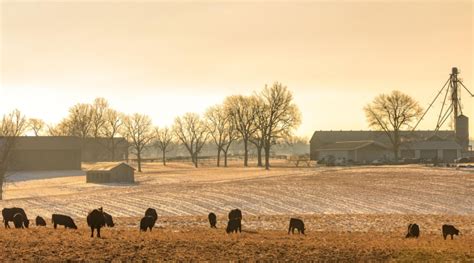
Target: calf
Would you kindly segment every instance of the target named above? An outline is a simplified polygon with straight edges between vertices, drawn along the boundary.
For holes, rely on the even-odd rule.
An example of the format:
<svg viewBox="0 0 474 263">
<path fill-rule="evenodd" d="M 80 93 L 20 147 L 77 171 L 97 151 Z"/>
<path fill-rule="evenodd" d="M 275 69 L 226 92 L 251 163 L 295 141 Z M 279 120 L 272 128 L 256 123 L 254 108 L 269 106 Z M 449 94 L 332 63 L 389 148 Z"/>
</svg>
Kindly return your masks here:
<svg viewBox="0 0 474 263">
<path fill-rule="evenodd" d="M 156 221 L 154 217 L 150 216 L 146 216 L 142 218 L 140 222 L 140 230 L 144 232 L 146 232 L 148 228 L 150 231 L 151 232 L 154 225 Z"/>
<path fill-rule="evenodd" d="M 459 235 L 460 233 L 461 232 L 452 225 L 448 225 L 446 224 L 442 226 L 442 233 L 445 240 L 448 235 L 451 235 L 451 239 L 453 240 L 453 235 Z"/>
<path fill-rule="evenodd" d="M 289 235 L 291 231 L 292 234 L 294 234 L 294 230 L 297 229 L 299 233 L 304 235 L 304 229 L 305 231 L 304 222 L 300 219 L 294 218 L 290 218 L 289 229 L 288 228 L 288 233 Z"/>
<path fill-rule="evenodd" d="M 228 234 L 233 232 L 237 233 L 239 230 L 241 233 L 241 220 L 236 219 L 232 219 L 228 221 L 228 224 L 226 229 L 226 233 L 228 233 Z"/>
<path fill-rule="evenodd" d="M 77 227 L 74 222 L 74 220 L 70 217 L 65 215 L 57 214 L 53 214 L 52 217 L 52 225 L 53 223 L 55 230 L 57 227 L 57 225 L 62 225 L 66 228 L 77 229 Z"/>
<path fill-rule="evenodd" d="M 419 226 L 415 223 L 413 224 L 409 224 L 408 228 L 408 232 L 406 236 L 406 238 L 418 238 L 420 233 L 420 231 Z"/>
<path fill-rule="evenodd" d="M 24 227 L 28 228 L 29 226 L 29 220 L 25 212 L 22 208 L 12 207 L 14 208 L 5 208 L 2 210 L 2 214 L 5 227 L 6 228 L 10 228 L 9 224 L 7 223 L 11 221 L 14 222 L 13 218 L 15 214 L 20 213 L 23 217 L 24 222 L 23 223 Z"/>
<path fill-rule="evenodd" d="M 13 221 L 15 228 L 19 229 L 20 228 L 24 228 L 24 218 L 22 214 L 20 213 L 16 213 L 13 217 Z"/>
<path fill-rule="evenodd" d="M 211 212 L 210 214 L 209 212 L 208 218 L 210 225 L 211 228 L 216 228 L 217 218 L 215 214 Z"/>
<path fill-rule="evenodd" d="M 91 237 L 95 236 L 94 235 L 94 229 L 98 230 L 97 231 L 97 237 L 101 238 L 100 237 L 100 229 L 105 226 L 106 222 L 104 214 L 102 208 L 98 209 L 95 209 L 90 212 L 87 217 L 87 223 L 88 225 L 91 229 Z"/>
<path fill-rule="evenodd" d="M 37 216 L 35 220 L 36 227 L 37 226 L 46 226 L 46 222 L 42 217 L 38 216 Z"/>
</svg>

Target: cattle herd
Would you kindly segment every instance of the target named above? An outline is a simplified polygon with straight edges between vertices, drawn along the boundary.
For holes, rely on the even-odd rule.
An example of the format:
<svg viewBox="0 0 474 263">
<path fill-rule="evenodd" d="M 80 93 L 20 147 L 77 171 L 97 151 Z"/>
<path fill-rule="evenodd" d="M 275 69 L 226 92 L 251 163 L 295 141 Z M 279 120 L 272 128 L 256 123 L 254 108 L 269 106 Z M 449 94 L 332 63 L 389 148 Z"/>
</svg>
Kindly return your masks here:
<svg viewBox="0 0 474 263">
<path fill-rule="evenodd" d="M 110 227 L 114 227 L 114 223 L 111 215 L 103 211 L 103 207 L 92 210 L 87 217 L 87 224 L 91 229 L 91 237 L 93 237 L 95 229 L 98 237 L 100 237 L 100 229 L 105 226 Z M 9 221 L 13 222 L 15 228 L 29 228 L 29 220 L 23 208 L 12 207 L 14 208 L 4 208 L 2 211 L 3 220 L 6 228 L 10 228 Z M 242 232 L 242 213 L 240 209 L 232 209 L 228 215 L 228 221 L 226 229 L 226 233 Z M 146 232 L 148 230 L 152 230 L 158 219 L 158 215 L 155 209 L 149 207 L 145 212 L 144 217 L 140 220 L 139 227 L 140 231 Z M 59 224 L 65 228 L 77 229 L 75 222 L 71 217 L 59 214 L 52 214 L 52 223 L 55 230 Z M 293 233 L 295 229 L 301 234 L 305 234 L 305 227 L 304 223 L 301 219 L 291 218 L 289 225 L 288 234 Z M 443 237 L 446 241 L 447 236 L 451 236 L 452 240 L 454 235 L 459 235 L 461 232 L 452 225 L 444 224 L 441 229 Z M 405 237 L 408 238 L 418 238 L 420 234 L 420 227 L 415 223 L 408 226 L 408 232 Z M 211 212 L 208 216 L 209 223 L 211 228 L 216 228 L 217 220 L 217 215 Z M 46 226 L 46 221 L 38 215 L 35 220 L 36 226 Z"/>
</svg>

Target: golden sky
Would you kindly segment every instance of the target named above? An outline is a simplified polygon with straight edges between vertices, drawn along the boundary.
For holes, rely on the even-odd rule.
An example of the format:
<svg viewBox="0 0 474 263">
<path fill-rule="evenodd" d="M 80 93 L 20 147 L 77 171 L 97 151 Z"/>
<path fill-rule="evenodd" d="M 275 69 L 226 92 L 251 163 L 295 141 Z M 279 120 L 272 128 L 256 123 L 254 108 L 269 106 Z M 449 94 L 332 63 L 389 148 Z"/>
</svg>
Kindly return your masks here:
<svg viewBox="0 0 474 263">
<path fill-rule="evenodd" d="M 105 97 L 113 107 L 126 113 L 139 112 L 149 114 L 157 125 L 170 125 L 175 116 L 191 111 L 199 112 L 233 94 L 250 94 L 275 81 L 280 81 L 292 90 L 303 115 L 303 123 L 298 131 L 299 135 L 310 136 L 315 129 L 368 129 L 362 108 L 378 94 L 398 89 L 414 97 L 426 108 L 447 79 L 453 65 L 458 67 L 465 85 L 474 92 L 473 77 L 473 2 L 469 1 L 367 1 L 279 2 L 183 2 L 43 1 L 33 2 L 1 1 L 1 62 L 0 115 L 17 107 L 30 117 L 38 117 L 50 122 L 57 122 L 67 114 L 67 108 L 78 102 L 90 102 L 96 97 Z M 471 117 L 471 135 L 474 135 L 474 101 L 463 92 L 464 112 Z M 433 110 L 420 127 L 433 130 L 438 112 Z"/>
</svg>

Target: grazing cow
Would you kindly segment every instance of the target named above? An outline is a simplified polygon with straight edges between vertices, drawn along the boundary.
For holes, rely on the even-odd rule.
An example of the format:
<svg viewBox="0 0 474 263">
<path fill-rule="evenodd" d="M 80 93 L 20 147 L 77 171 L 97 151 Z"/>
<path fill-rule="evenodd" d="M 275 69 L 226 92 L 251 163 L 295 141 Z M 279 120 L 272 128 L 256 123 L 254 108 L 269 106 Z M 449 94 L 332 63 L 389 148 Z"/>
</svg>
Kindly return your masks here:
<svg viewBox="0 0 474 263">
<path fill-rule="evenodd" d="M 19 229 L 20 228 L 24 228 L 24 218 L 22 214 L 20 213 L 16 213 L 13 217 L 13 221 L 15 228 Z"/>
<path fill-rule="evenodd" d="M 211 212 L 210 214 L 209 212 L 208 218 L 210 225 L 211 228 L 216 228 L 217 218 L 215 214 Z"/>
<path fill-rule="evenodd" d="M 290 234 L 290 231 L 293 235 L 296 228 L 300 234 L 304 234 L 305 226 L 304 227 L 304 222 L 300 219 L 294 218 L 290 218 L 289 228 L 288 230 L 288 234 Z"/>
<path fill-rule="evenodd" d="M 114 227 L 115 225 L 113 221 L 113 219 L 111 215 L 105 212 L 103 212 L 105 218 L 105 222 L 107 227 Z"/>
<path fill-rule="evenodd" d="M 23 223 L 24 227 L 28 228 L 29 226 L 29 220 L 25 212 L 22 208 L 12 207 L 14 208 L 5 208 L 2 210 L 2 214 L 5 227 L 6 228 L 10 228 L 9 224 L 7 223 L 11 221 L 14 222 L 13 218 L 15 214 L 20 213 L 23 217 L 24 222 Z"/>
<path fill-rule="evenodd" d="M 228 221 L 228 224 L 226 229 L 226 233 L 228 233 L 228 234 L 233 232 L 237 233 L 239 230 L 241 233 L 241 220 L 236 219 L 232 219 Z"/>
<path fill-rule="evenodd" d="M 72 218 L 68 216 L 59 214 L 53 214 L 52 217 L 52 222 L 54 226 L 55 230 L 57 227 L 57 225 L 62 225 L 66 228 L 77 229 L 77 227 L 74 222 Z"/>
<path fill-rule="evenodd" d="M 145 212 L 145 217 L 148 216 L 149 216 L 153 217 L 155 222 L 154 222 L 155 224 L 158 219 L 158 216 L 156 210 L 152 208 L 148 208 Z"/>
<path fill-rule="evenodd" d="M 37 226 L 46 226 L 46 222 L 42 217 L 38 216 L 37 216 L 35 220 L 36 227 Z"/>
<path fill-rule="evenodd" d="M 146 216 L 142 218 L 140 222 L 140 230 L 144 232 L 146 232 L 148 228 L 149 229 L 151 233 L 153 227 L 154 227 L 156 221 L 154 217 L 150 216 Z"/>
<path fill-rule="evenodd" d="M 242 220 L 242 214 L 241 210 L 238 209 L 234 209 L 229 212 L 228 219 L 230 220 L 235 219 Z"/>
<path fill-rule="evenodd" d="M 408 228 L 408 232 L 406 236 L 406 238 L 418 238 L 420 233 L 420 231 L 419 226 L 415 223 L 413 224 L 409 224 Z"/>
<path fill-rule="evenodd" d="M 459 235 L 460 233 L 461 232 L 452 225 L 448 225 L 446 224 L 442 226 L 442 233 L 445 240 L 448 235 L 451 235 L 451 239 L 453 240 L 453 235 Z"/>
<path fill-rule="evenodd" d="M 91 237 L 95 236 L 94 235 L 94 229 L 97 229 L 97 237 L 101 238 L 100 233 L 100 229 L 106 225 L 106 221 L 102 207 L 101 208 L 92 210 L 88 215 L 87 218 L 87 223 L 88 225 L 91 229 Z"/>
</svg>

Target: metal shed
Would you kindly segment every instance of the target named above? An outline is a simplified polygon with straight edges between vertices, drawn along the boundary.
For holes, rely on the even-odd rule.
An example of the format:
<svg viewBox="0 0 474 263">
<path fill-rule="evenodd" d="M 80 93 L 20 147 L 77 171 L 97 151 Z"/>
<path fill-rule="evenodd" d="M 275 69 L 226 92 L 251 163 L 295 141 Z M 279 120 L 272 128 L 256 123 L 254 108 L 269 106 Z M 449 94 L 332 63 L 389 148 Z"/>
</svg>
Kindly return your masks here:
<svg viewBox="0 0 474 263">
<path fill-rule="evenodd" d="M 97 165 L 86 172 L 86 183 L 134 183 L 134 173 L 135 169 L 129 165 L 123 162 L 121 163 L 109 163 Z"/>
</svg>

